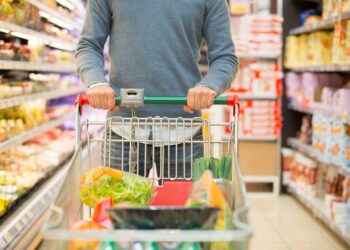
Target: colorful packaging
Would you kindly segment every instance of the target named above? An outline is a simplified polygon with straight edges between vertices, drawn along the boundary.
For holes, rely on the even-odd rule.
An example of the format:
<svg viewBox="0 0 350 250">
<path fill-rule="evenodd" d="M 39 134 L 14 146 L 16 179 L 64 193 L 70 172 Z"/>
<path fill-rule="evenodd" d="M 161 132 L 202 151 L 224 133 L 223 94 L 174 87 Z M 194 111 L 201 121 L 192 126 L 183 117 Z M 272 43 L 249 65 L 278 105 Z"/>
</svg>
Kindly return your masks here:
<svg viewBox="0 0 350 250">
<path fill-rule="evenodd" d="M 346 62 L 350 62 L 350 20 L 349 18 L 346 22 L 346 28 L 345 45 L 345 60 Z M 348 0 L 349 4 L 350 6 L 350 0 Z M 350 13 L 350 7 L 349 5 L 349 10 L 348 10 Z"/>
<path fill-rule="evenodd" d="M 347 26 L 347 21 L 345 20 L 341 20 L 343 21 L 336 22 L 334 26 L 333 40 L 332 53 L 332 63 L 335 64 L 345 64 L 347 63 L 346 58 L 346 36 L 347 36 L 346 32 Z"/>
<path fill-rule="evenodd" d="M 233 230 L 232 217 L 232 211 L 221 190 L 215 182 L 211 172 L 206 170 L 200 179 L 200 180 L 194 183 L 190 193 L 190 197 L 186 204 L 188 206 L 201 206 L 216 207 L 221 209 L 215 226 L 215 230 Z M 232 249 L 232 243 L 220 242 L 212 242 L 211 245 L 211 249 L 230 250 Z"/>
</svg>

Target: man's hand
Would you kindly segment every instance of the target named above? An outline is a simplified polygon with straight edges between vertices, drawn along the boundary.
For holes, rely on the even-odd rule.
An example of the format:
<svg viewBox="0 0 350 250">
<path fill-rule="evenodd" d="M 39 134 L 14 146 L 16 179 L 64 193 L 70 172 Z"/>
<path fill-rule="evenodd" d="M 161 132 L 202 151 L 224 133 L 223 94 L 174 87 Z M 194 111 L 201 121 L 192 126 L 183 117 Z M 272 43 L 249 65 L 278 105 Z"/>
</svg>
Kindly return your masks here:
<svg viewBox="0 0 350 250">
<path fill-rule="evenodd" d="M 213 90 L 207 87 L 203 86 L 199 86 L 192 88 L 188 91 L 187 100 L 187 105 L 184 106 L 184 111 L 192 114 L 195 110 L 206 109 L 210 108 L 213 104 L 217 93 Z"/>
<path fill-rule="evenodd" d="M 117 112 L 119 109 L 119 107 L 115 105 L 115 97 L 116 93 L 115 92 L 112 88 L 108 86 L 104 86 L 100 85 L 101 86 L 92 87 L 87 90 L 87 94 L 90 106 L 96 109 L 100 109 L 107 110 L 111 112 Z"/>
</svg>

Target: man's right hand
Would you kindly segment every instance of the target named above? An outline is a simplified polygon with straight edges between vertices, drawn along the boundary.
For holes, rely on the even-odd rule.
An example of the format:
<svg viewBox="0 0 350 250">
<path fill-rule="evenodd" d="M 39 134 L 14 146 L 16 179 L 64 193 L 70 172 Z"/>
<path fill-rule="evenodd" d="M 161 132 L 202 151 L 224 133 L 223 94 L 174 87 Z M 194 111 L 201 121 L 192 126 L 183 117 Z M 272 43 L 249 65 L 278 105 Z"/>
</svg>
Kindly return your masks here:
<svg viewBox="0 0 350 250">
<path fill-rule="evenodd" d="M 116 112 L 120 109 L 119 108 L 115 103 L 115 98 L 116 94 L 114 90 L 110 87 L 101 85 L 99 86 L 92 87 L 87 90 L 87 94 L 90 106 L 96 109 L 100 109 L 107 110 L 111 112 Z"/>
</svg>

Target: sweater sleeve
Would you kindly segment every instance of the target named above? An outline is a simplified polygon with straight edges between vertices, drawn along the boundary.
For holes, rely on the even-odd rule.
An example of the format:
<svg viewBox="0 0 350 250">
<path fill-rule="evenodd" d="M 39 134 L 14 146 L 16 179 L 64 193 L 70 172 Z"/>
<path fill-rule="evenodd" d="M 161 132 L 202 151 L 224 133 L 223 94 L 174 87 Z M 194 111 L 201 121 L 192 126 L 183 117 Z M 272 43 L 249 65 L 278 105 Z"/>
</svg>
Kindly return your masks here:
<svg viewBox="0 0 350 250">
<path fill-rule="evenodd" d="M 78 44 L 77 49 L 76 56 L 78 73 L 84 83 L 88 86 L 98 83 L 105 83 L 107 82 L 104 71 L 104 46 L 110 33 L 111 25 L 111 11 L 107 0 L 88 0 L 84 25 Z"/>
<path fill-rule="evenodd" d="M 207 43 L 208 49 L 209 70 L 207 75 L 197 84 L 206 86 L 216 91 L 218 95 L 222 94 L 224 91 L 233 80 L 238 70 L 238 59 L 234 51 L 234 45 L 232 39 L 230 25 L 230 17 L 226 0 L 207 0 L 206 7 L 206 14 L 204 20 L 203 31 L 203 35 Z"/>
</svg>

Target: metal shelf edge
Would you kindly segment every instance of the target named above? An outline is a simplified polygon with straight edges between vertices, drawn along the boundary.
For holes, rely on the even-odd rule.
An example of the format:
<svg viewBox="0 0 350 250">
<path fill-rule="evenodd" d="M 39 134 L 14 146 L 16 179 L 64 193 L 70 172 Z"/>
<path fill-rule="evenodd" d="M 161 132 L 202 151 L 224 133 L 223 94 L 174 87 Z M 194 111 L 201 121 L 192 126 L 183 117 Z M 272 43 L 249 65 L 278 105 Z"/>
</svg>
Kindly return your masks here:
<svg viewBox="0 0 350 250">
<path fill-rule="evenodd" d="M 75 89 L 71 88 L 73 89 L 63 90 L 58 89 L 56 90 L 49 90 L 41 92 L 18 96 L 10 97 L 11 98 L 0 99 L 0 109 L 8 108 L 18 106 L 27 102 L 30 101 L 38 99 L 43 99 L 47 100 L 78 94 L 84 91 L 84 89 L 82 88 Z"/>
<path fill-rule="evenodd" d="M 67 114 L 63 115 L 60 117 L 56 119 L 47 122 L 34 128 L 19 135 L 13 137 L 0 143 L 0 152 L 2 152 L 9 149 L 14 146 L 19 145 L 32 138 L 60 125 L 65 121 L 70 118 L 74 116 L 74 112 L 70 112 Z"/>
<path fill-rule="evenodd" d="M 350 18 L 350 12 L 346 12 L 337 17 L 330 18 L 325 20 L 323 20 L 316 24 L 315 25 L 303 26 L 295 28 L 290 31 L 290 35 L 299 35 L 304 33 L 308 33 L 320 30 L 332 28 L 337 21 L 348 19 Z"/>
<path fill-rule="evenodd" d="M 301 143 L 298 139 L 294 138 L 288 138 L 288 140 L 287 142 L 290 147 L 298 151 L 315 160 L 320 163 L 336 168 L 344 175 L 346 176 L 350 176 L 350 168 L 348 168 L 341 166 L 336 165 L 329 162 L 326 162 L 319 157 L 316 151 L 312 146 Z"/>
<path fill-rule="evenodd" d="M 51 202 L 52 199 L 57 191 L 57 185 L 64 180 L 63 179 L 69 168 L 71 161 L 68 160 L 67 164 L 62 165 L 58 171 L 46 181 L 43 184 L 28 201 L 23 204 L 21 208 L 17 210 L 19 212 L 11 216 L 5 221 L 9 223 L 0 226 L 0 248 L 3 249 L 7 247 L 16 239 L 21 238 L 22 230 L 25 229 L 24 233 L 30 230 L 30 226 L 45 212 Z"/>
<path fill-rule="evenodd" d="M 296 189 L 293 185 L 289 184 L 288 187 L 289 191 L 302 203 L 308 208 L 309 208 L 316 217 L 320 219 L 332 230 L 341 238 L 348 244 L 350 245 L 350 238 L 347 238 L 341 231 L 341 230 L 338 225 L 337 225 L 333 222 L 331 220 L 326 214 L 322 208 L 317 205 L 319 204 L 323 204 L 322 200 L 315 198 L 311 199 L 306 197 Z"/>
<path fill-rule="evenodd" d="M 74 42 L 71 42 L 61 39 L 55 37 L 35 30 L 7 22 L 0 20 L 0 27 L 12 31 L 20 32 L 21 33 L 34 37 L 38 39 L 41 39 L 47 42 L 50 42 L 62 44 L 66 46 L 72 47 L 73 50 L 75 46 Z"/>
<path fill-rule="evenodd" d="M 13 70 L 34 71 L 50 72 L 65 73 L 74 73 L 76 70 L 76 65 L 74 64 L 52 64 L 38 63 L 34 63 L 19 61 L 4 60 L 0 60 L 0 70 Z"/>
<path fill-rule="evenodd" d="M 63 21 L 71 25 L 77 30 L 81 30 L 82 28 L 81 26 L 70 19 L 69 17 L 62 14 L 48 6 L 36 0 L 28 0 L 28 2 L 42 11 L 46 12 L 50 15 Z"/>
<path fill-rule="evenodd" d="M 278 140 L 278 136 L 239 136 L 239 141 L 256 141 L 269 142 L 273 142 Z"/>
<path fill-rule="evenodd" d="M 319 73 L 326 72 L 349 72 L 350 70 L 350 65 L 346 64 L 344 65 L 334 65 L 316 66 L 297 67 L 286 67 L 288 70 L 298 72 L 309 72 L 307 71 L 314 72 L 321 72 Z"/>
<path fill-rule="evenodd" d="M 342 113 L 331 110 L 324 109 L 320 108 L 304 107 L 297 105 L 290 105 L 289 103 L 288 108 L 290 109 L 299 112 L 313 115 L 316 112 L 318 112 L 333 116 L 334 116 L 339 119 L 343 122 L 347 124 L 350 124 L 350 114 Z"/>
</svg>

